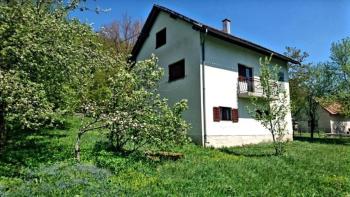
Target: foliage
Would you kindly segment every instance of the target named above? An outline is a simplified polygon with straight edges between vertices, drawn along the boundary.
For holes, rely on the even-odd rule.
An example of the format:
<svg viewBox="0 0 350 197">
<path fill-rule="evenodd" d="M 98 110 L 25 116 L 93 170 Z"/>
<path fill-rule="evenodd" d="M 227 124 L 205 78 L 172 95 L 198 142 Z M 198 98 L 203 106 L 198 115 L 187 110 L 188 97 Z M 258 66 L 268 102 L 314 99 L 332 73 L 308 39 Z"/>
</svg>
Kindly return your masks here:
<svg viewBox="0 0 350 197">
<path fill-rule="evenodd" d="M 294 47 L 286 47 L 286 52 L 283 54 L 299 62 L 301 64 L 288 63 L 289 84 L 290 88 L 291 109 L 292 117 L 297 120 L 307 119 L 307 105 L 307 88 L 304 83 L 309 77 L 308 73 L 308 69 L 312 66 L 311 63 L 306 63 L 307 57 L 308 59 L 309 54 L 298 49 Z"/>
<path fill-rule="evenodd" d="M 80 96 L 85 89 L 80 85 L 84 80 L 88 80 L 94 75 L 94 71 L 102 65 L 114 63 L 98 36 L 88 25 L 81 24 L 78 20 L 66 19 L 67 11 L 78 7 L 79 1 L 64 2 L 52 0 L 49 1 L 18 1 L 0 2 L 0 40 L 0 72 L 7 80 L 1 81 L 2 88 L 0 92 L 1 101 L 0 106 L 0 148 L 2 148 L 7 131 L 14 125 L 24 128 L 31 128 L 35 129 L 41 126 L 49 125 L 55 120 L 48 120 L 73 111 L 80 105 L 79 100 Z"/>
<path fill-rule="evenodd" d="M 108 135 L 111 143 L 116 150 L 127 149 L 135 150 L 144 145 L 153 145 L 163 149 L 167 145 L 185 141 L 186 130 L 188 126 L 181 117 L 181 113 L 187 108 L 185 101 L 177 102 L 173 107 L 169 107 L 166 100 L 161 98 L 155 91 L 162 72 L 153 60 L 137 63 L 131 70 L 132 64 L 126 61 L 127 57 L 123 54 L 116 59 L 114 51 L 108 48 L 99 35 L 92 31 L 90 27 L 82 24 L 76 20 L 70 20 L 66 18 L 67 11 L 78 7 L 80 1 L 64 2 L 52 0 L 43 2 L 39 1 L 27 2 L 14 1 L 10 3 L 2 3 L 0 8 L 2 25 L 0 29 L 0 37 L 4 41 L 0 43 L 1 63 L 0 68 L 4 76 L 9 76 L 10 72 L 19 73 L 16 81 L 18 89 L 10 91 L 1 91 L 1 112 L 0 126 L 1 134 L 6 134 L 4 125 L 17 121 L 15 124 L 25 128 L 42 126 L 51 122 L 49 118 L 54 116 L 44 112 L 66 113 L 78 110 L 93 120 L 82 127 L 78 138 L 89 129 L 105 128 L 110 131 Z M 125 34 L 130 34 L 129 18 L 125 23 Z M 4 80 L 3 87 L 10 87 L 9 80 Z M 18 108 L 18 101 L 29 103 Z M 131 34 L 141 25 L 133 24 L 134 29 Z M 13 95 L 22 95 L 14 100 Z M 4 141 L 2 135 L 0 141 Z"/>
<path fill-rule="evenodd" d="M 325 102 L 330 104 L 335 102 L 340 103 L 342 107 L 341 111 L 342 115 L 350 116 L 350 90 L 349 86 L 350 72 L 350 38 L 345 38 L 337 42 L 332 43 L 330 57 L 331 61 L 315 64 L 305 64 L 304 62 L 308 55 L 308 54 L 292 47 L 287 47 L 287 52 L 284 54 L 302 63 L 301 65 L 291 64 L 289 70 L 291 78 L 290 80 L 292 108 L 293 117 L 298 120 L 302 120 L 307 118 L 310 124 L 311 136 L 313 137 L 314 133 L 317 129 L 318 117 L 317 110 L 319 106 L 319 101 Z"/>
<path fill-rule="evenodd" d="M 319 119 L 317 111 L 319 107 L 319 101 L 321 98 L 324 99 L 332 95 L 336 89 L 334 87 L 334 72 L 325 64 L 321 63 L 309 68 L 308 73 L 309 77 L 307 81 L 305 81 L 305 85 L 308 89 L 308 96 L 307 94 L 308 103 L 307 110 L 310 124 L 311 136 L 313 138 L 314 133 L 317 129 L 318 119 Z"/>
<path fill-rule="evenodd" d="M 289 63 L 289 77 L 292 79 L 297 79 L 301 81 L 302 80 L 306 78 L 307 78 L 305 71 L 310 65 L 310 63 L 305 63 L 305 62 L 309 56 L 310 55 L 306 52 L 301 50 L 294 47 L 286 47 L 286 52 L 283 54 L 299 62 L 300 64 Z"/>
<path fill-rule="evenodd" d="M 300 62 L 300 65 L 296 64 L 289 64 L 290 84 L 291 93 L 292 113 L 293 117 L 297 120 L 303 120 L 307 119 L 310 124 L 310 129 L 311 137 L 313 138 L 314 133 L 317 129 L 318 118 L 317 110 L 319 106 L 319 99 L 325 99 L 330 98 L 334 93 L 336 89 L 337 80 L 335 80 L 335 72 L 333 68 L 326 63 L 313 64 L 309 63 L 305 63 L 305 61 L 308 56 L 307 52 L 301 52 L 301 50 L 291 47 L 287 47 L 287 52 L 284 54 Z"/>
<path fill-rule="evenodd" d="M 163 71 L 158 65 L 155 57 L 149 60 L 140 61 L 133 65 L 125 61 L 125 58 L 121 57 L 116 63 L 105 67 L 100 70 L 108 81 L 101 81 L 100 77 L 96 77 L 86 83 L 88 93 L 82 97 L 83 101 L 83 107 L 82 111 L 85 116 L 91 118 L 91 120 L 83 124 L 78 135 L 76 146 L 77 157 L 79 160 L 79 144 L 80 138 L 86 131 L 101 129 L 107 129 L 110 145 L 117 151 L 134 151 L 144 146 L 155 147 L 159 149 L 165 149 L 170 145 L 181 144 L 187 141 L 186 133 L 189 125 L 182 119 L 182 113 L 187 107 L 186 101 L 181 101 L 170 107 L 165 99 L 161 98 L 157 91 L 158 83 L 162 76 Z"/>
<path fill-rule="evenodd" d="M 19 70 L 26 73 L 29 80 L 38 83 L 42 83 L 49 97 L 49 101 L 57 105 L 61 102 L 60 95 L 60 82 L 69 79 L 67 76 L 71 71 L 72 59 L 69 55 L 74 50 L 69 49 L 69 35 L 72 31 L 66 29 L 71 28 L 66 22 L 56 18 L 48 13 L 38 10 L 32 5 L 27 3 L 22 6 L 1 6 L 1 12 L 3 14 L 1 19 L 4 25 L 1 26 L 1 37 L 4 41 L 1 45 L 1 69 L 5 71 L 12 70 Z"/>
<path fill-rule="evenodd" d="M 281 68 L 277 65 L 270 65 L 272 54 L 269 58 L 265 57 L 264 62 L 261 57 L 259 61 L 260 67 L 260 82 L 263 92 L 263 97 L 251 97 L 250 99 L 253 107 L 248 106 L 248 110 L 252 116 L 260 122 L 265 128 L 269 130 L 272 136 L 276 155 L 280 155 L 284 153 L 285 140 L 284 138 L 287 132 L 286 127 L 287 126 L 286 117 L 289 110 L 288 96 L 286 92 L 283 84 L 278 82 L 278 74 Z"/>
<path fill-rule="evenodd" d="M 335 70 L 336 74 L 335 80 L 338 82 L 336 88 L 336 92 L 333 97 L 333 101 L 340 102 L 342 106 L 342 111 L 343 115 L 350 117 L 350 85 L 349 87 L 350 81 L 350 36 L 337 42 L 332 43 L 331 50 L 331 62 L 327 63 Z"/>
<path fill-rule="evenodd" d="M 60 5 L 56 3 L 54 12 L 35 5 L 31 2 L 26 2 L 19 6 L 15 4 L 11 6 L 1 5 L 1 17 L 2 25 L 0 31 L 2 41 L 0 45 L 1 53 L 1 69 L 5 71 L 10 70 L 20 70 L 26 73 L 29 80 L 33 82 L 42 84 L 47 96 L 48 100 L 55 105 L 55 108 L 67 109 L 69 104 L 65 98 L 67 91 L 76 90 L 82 75 L 84 76 L 91 71 L 91 67 L 97 67 L 101 64 L 105 63 L 102 51 L 104 49 L 97 36 L 89 26 L 82 24 L 76 20 L 69 20 L 64 17 L 59 17 L 55 15 L 56 11 Z"/>
<path fill-rule="evenodd" d="M 274 147 L 270 144 L 264 144 L 222 149 L 212 149 L 199 147 L 192 144 L 172 149 L 173 151 L 184 153 L 186 157 L 177 161 L 166 161 L 156 162 L 143 158 L 139 154 L 126 157 L 107 150 L 103 147 L 97 149 L 96 142 L 103 139 L 104 133 L 94 132 L 84 136 L 82 144 L 82 159 L 81 164 L 75 164 L 68 156 L 73 154 L 70 148 L 74 145 L 76 130 L 80 127 L 79 117 L 68 117 L 71 129 L 59 130 L 50 130 L 32 133 L 31 135 L 9 142 L 9 152 L 0 157 L 0 196 L 28 196 L 33 193 L 37 196 L 62 196 L 83 195 L 89 192 L 90 196 L 96 196 L 100 194 L 104 196 L 155 196 L 159 195 L 164 196 L 170 195 L 183 196 L 313 196 L 345 196 L 350 194 L 350 173 L 348 165 L 350 161 L 350 138 L 336 138 L 332 139 L 316 138 L 311 144 L 308 137 L 299 138 L 287 144 L 285 155 L 278 157 L 274 156 Z M 67 185 L 65 189 L 60 188 Z"/>
<path fill-rule="evenodd" d="M 339 73 L 338 73 L 341 80 L 341 87 L 345 89 L 345 90 L 349 92 L 350 90 L 349 83 L 350 85 L 350 37 L 348 37 L 336 42 L 332 43 L 331 49 L 331 53 L 330 57 L 332 61 L 333 64 L 339 69 Z"/>
<path fill-rule="evenodd" d="M 36 130 L 45 124 L 49 124 L 52 118 L 53 114 L 52 109 L 52 105 L 47 101 L 45 93 L 41 84 L 34 83 L 27 79 L 25 75 L 12 70 L 7 72 L 0 71 L 0 83 L 1 95 L 7 95 L 0 98 L 0 102 L 6 103 L 5 104 L 6 122 L 8 127 L 12 128 L 16 128 Z"/>
</svg>

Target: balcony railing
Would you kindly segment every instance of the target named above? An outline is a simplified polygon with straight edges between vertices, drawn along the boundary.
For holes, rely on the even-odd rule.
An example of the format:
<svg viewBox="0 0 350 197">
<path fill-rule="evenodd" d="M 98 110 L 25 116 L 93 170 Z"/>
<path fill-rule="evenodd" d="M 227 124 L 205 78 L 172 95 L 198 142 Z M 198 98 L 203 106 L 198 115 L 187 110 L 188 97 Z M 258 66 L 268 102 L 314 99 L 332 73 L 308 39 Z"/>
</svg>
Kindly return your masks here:
<svg viewBox="0 0 350 197">
<path fill-rule="evenodd" d="M 241 97 L 247 97 L 251 96 L 262 97 L 264 96 L 264 92 L 260 82 L 260 79 L 258 78 L 252 77 L 241 77 L 241 75 L 238 79 L 238 96 Z M 278 82 L 272 82 L 271 85 L 273 87 L 277 89 L 277 88 L 282 87 Z"/>
<path fill-rule="evenodd" d="M 258 96 L 258 94 L 263 95 L 263 90 L 261 86 L 260 81 L 258 78 L 248 77 L 241 77 L 241 75 L 238 79 L 238 95 L 241 97 Z"/>
</svg>

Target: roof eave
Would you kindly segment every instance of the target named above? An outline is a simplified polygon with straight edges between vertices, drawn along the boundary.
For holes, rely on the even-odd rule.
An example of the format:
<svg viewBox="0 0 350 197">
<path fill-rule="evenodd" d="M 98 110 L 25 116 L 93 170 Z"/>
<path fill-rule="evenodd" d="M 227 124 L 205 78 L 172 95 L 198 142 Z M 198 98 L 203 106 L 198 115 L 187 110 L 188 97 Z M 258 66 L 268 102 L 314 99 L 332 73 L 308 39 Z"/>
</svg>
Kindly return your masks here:
<svg viewBox="0 0 350 197">
<path fill-rule="evenodd" d="M 290 58 L 278 53 L 261 46 L 256 44 L 242 39 L 231 35 L 221 31 L 208 26 L 204 26 L 203 28 L 205 29 L 206 27 L 208 30 L 208 34 L 212 36 L 226 41 L 237 45 L 242 47 L 250 49 L 263 54 L 266 55 L 271 56 L 269 55 L 273 54 L 273 57 L 285 61 L 295 64 L 299 64 L 300 66 L 300 62 L 294 60 Z"/>
<path fill-rule="evenodd" d="M 290 58 L 278 53 L 256 44 L 242 39 L 223 32 L 214 28 L 205 25 L 183 15 L 164 7 L 158 5 L 154 5 L 146 21 L 138 39 L 131 53 L 132 55 L 130 60 L 135 61 L 137 56 L 140 51 L 143 44 L 149 35 L 149 31 L 153 24 L 160 11 L 164 11 L 174 18 L 179 18 L 193 25 L 193 29 L 203 31 L 208 30 L 208 34 L 213 36 L 246 48 L 256 51 L 265 55 L 269 55 L 273 54 L 275 58 L 295 64 L 299 64 L 301 63 Z"/>
</svg>

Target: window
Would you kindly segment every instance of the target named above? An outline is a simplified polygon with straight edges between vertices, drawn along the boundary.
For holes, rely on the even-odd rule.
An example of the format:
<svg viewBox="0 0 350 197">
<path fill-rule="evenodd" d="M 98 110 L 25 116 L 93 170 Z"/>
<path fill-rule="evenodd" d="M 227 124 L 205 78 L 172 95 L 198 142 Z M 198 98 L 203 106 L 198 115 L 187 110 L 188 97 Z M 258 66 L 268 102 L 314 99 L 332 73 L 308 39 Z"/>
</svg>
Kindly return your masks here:
<svg viewBox="0 0 350 197">
<path fill-rule="evenodd" d="M 238 66 L 239 76 L 243 78 L 253 78 L 253 72 L 251 67 L 249 67 L 239 64 Z"/>
<path fill-rule="evenodd" d="M 279 76 L 279 81 L 283 81 L 282 82 L 286 79 L 284 77 L 284 73 L 285 72 L 281 71 L 280 70 L 279 74 L 278 78 Z"/>
<path fill-rule="evenodd" d="M 232 120 L 231 115 L 231 108 L 225 107 L 220 107 L 221 115 L 221 120 Z"/>
<path fill-rule="evenodd" d="M 228 107 L 213 107 L 213 116 L 214 122 L 220 122 L 221 120 L 226 121 L 238 122 L 239 117 L 238 114 L 238 109 L 236 109 Z"/>
<path fill-rule="evenodd" d="M 185 60 L 183 59 L 170 65 L 169 66 L 169 82 L 180 79 L 185 77 Z"/>
<path fill-rule="evenodd" d="M 240 64 L 238 65 L 239 81 L 245 83 L 247 87 L 246 86 L 246 91 L 253 92 L 254 90 L 254 84 L 253 73 L 253 69 L 249 67 Z"/>
<path fill-rule="evenodd" d="M 163 29 L 156 33 L 156 49 L 164 45 L 165 43 L 166 45 L 166 28 Z"/>
</svg>

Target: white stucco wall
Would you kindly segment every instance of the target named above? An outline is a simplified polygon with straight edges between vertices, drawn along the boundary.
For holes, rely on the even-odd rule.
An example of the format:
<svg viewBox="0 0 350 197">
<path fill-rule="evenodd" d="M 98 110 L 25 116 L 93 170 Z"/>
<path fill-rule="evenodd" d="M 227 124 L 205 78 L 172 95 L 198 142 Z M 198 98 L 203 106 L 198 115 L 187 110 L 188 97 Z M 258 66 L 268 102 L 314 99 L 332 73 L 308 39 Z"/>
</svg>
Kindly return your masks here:
<svg viewBox="0 0 350 197">
<path fill-rule="evenodd" d="M 334 134 L 350 134 L 350 119 L 348 118 L 343 117 L 339 116 L 331 116 L 330 122 L 331 128 L 331 132 Z"/>
<path fill-rule="evenodd" d="M 189 134 L 195 142 L 201 144 L 202 140 L 201 114 L 200 87 L 200 46 L 200 41 L 199 32 L 193 30 L 191 25 L 179 19 L 170 18 L 167 13 L 160 12 L 137 58 L 137 60 L 142 60 L 150 57 L 153 52 L 159 59 L 159 65 L 164 68 L 164 76 L 160 83 L 159 92 L 162 96 L 168 99 L 170 104 L 172 104 L 184 98 L 188 100 L 189 109 L 184 114 L 184 118 L 191 123 L 191 128 Z M 168 82 L 168 65 L 180 60 L 185 58 L 185 78 L 170 82 Z M 166 27 L 166 44 L 155 50 L 155 43 L 156 33 Z"/>
<path fill-rule="evenodd" d="M 250 116 L 246 108 L 249 103 L 249 99 L 239 98 L 237 94 L 238 72 L 238 63 L 253 68 L 253 75 L 258 78 L 260 70 L 259 58 L 265 56 L 255 52 L 208 36 L 206 40 L 205 69 L 205 96 L 207 145 L 216 147 L 225 146 L 233 146 L 268 141 L 272 139 L 268 130 L 264 128 L 261 124 Z M 238 108 L 239 112 L 239 122 L 235 123 L 231 121 L 227 121 L 213 122 L 213 108 L 218 106 Z M 273 59 L 273 64 L 281 65 L 284 72 L 286 81 L 284 84 L 289 95 L 289 88 L 286 62 Z M 286 119 L 288 123 L 287 128 L 288 132 L 287 139 L 292 140 L 292 129 L 291 114 L 289 113 Z"/>
</svg>

